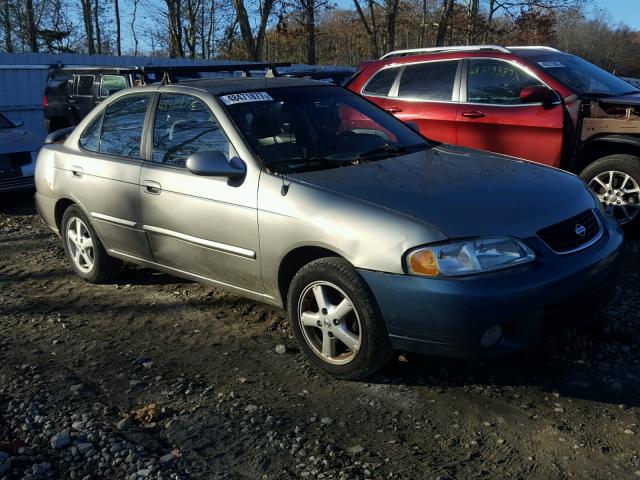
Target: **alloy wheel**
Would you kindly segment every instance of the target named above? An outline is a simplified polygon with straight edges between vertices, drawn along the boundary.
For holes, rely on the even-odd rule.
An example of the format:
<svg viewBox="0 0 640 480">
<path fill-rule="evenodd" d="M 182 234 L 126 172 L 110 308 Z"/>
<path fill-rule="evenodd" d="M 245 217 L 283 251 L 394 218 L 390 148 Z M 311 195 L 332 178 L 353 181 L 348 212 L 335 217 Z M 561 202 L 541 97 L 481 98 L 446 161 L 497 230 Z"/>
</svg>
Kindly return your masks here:
<svg viewBox="0 0 640 480">
<path fill-rule="evenodd" d="M 603 172 L 594 177 L 589 183 L 590 188 L 594 190 L 608 214 L 612 215 L 622 225 L 634 220 L 640 211 L 640 187 L 634 178 L 627 174 L 619 171 L 612 170 Z"/>
<path fill-rule="evenodd" d="M 72 217 L 67 224 L 67 242 L 70 255 L 74 263 L 79 270 L 85 273 L 89 272 L 93 269 L 95 261 L 95 254 L 93 240 L 90 231 L 82 220 L 77 217 Z"/>
<path fill-rule="evenodd" d="M 315 354 L 327 362 L 336 365 L 343 365 L 352 361 L 356 356 L 360 348 L 362 340 L 362 332 L 360 320 L 353 303 L 343 290 L 330 282 L 318 281 L 307 286 L 302 292 L 298 305 L 298 316 L 304 338 Z"/>
</svg>

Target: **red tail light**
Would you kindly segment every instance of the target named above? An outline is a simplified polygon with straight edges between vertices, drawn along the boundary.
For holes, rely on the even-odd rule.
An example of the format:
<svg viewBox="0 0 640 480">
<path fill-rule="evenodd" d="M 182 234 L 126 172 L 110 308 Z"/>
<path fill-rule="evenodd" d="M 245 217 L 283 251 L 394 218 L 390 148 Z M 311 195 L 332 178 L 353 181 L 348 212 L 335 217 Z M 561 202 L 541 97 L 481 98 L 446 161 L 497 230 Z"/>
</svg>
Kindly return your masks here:
<svg viewBox="0 0 640 480">
<path fill-rule="evenodd" d="M 42 103 L 44 108 L 46 108 L 48 106 L 47 99 L 46 95 L 44 96 L 43 97 L 43 101 Z"/>
</svg>

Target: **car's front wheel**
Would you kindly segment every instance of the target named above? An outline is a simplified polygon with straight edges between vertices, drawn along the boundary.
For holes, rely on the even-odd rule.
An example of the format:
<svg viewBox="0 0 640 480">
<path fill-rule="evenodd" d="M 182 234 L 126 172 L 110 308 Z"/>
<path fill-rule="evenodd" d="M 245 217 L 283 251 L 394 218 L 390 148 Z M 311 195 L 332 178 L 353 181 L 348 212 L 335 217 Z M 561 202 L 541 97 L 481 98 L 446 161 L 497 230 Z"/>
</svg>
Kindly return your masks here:
<svg viewBox="0 0 640 480">
<path fill-rule="evenodd" d="M 640 158 L 636 156 L 627 154 L 616 154 L 601 158 L 590 164 L 581 172 L 580 176 L 597 195 L 607 212 L 628 230 L 640 228 Z"/>
<path fill-rule="evenodd" d="M 374 297 L 367 285 L 354 268 L 346 261 L 340 258 L 329 257 L 316 260 L 303 267 L 295 276 L 290 286 L 288 297 L 288 312 L 294 334 L 298 343 L 313 365 L 337 377 L 348 379 L 356 379 L 365 377 L 385 365 L 391 356 L 392 350 L 385 325 Z"/>
<path fill-rule="evenodd" d="M 61 234 L 65 252 L 76 274 L 90 283 L 102 283 L 115 277 L 122 270 L 122 261 L 108 256 L 93 227 L 82 210 L 75 205 L 71 205 L 64 213 L 61 224 Z"/>
</svg>

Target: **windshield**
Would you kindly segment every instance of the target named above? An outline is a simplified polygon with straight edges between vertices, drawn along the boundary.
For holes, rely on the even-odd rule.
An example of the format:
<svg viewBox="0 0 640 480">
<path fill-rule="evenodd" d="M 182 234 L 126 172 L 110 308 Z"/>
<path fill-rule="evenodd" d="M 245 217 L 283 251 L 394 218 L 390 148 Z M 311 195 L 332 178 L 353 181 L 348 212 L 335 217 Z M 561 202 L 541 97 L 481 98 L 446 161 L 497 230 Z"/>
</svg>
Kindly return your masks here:
<svg viewBox="0 0 640 480">
<path fill-rule="evenodd" d="M 572 89 L 581 95 L 590 96 L 615 96 L 638 91 L 635 87 L 606 71 L 579 57 L 565 54 L 555 55 L 544 55 L 528 58 L 548 74 Z"/>
<path fill-rule="evenodd" d="M 14 124 L 4 116 L 1 113 L 0 115 L 0 128 L 14 128 Z"/>
<path fill-rule="evenodd" d="M 285 172 L 329 168 L 386 158 L 429 146 L 425 139 L 390 115 L 349 91 L 333 86 L 277 88 L 219 96 L 222 102 L 248 143 L 260 157 L 265 167 L 270 171 Z"/>
</svg>

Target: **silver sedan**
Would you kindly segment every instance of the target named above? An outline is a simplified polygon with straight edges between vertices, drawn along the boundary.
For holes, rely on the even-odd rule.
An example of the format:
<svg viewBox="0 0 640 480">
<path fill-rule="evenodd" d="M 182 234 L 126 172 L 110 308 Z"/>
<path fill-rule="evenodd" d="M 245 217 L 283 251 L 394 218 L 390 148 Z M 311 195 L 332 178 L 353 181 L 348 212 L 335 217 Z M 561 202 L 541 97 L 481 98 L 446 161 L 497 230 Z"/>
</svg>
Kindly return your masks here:
<svg viewBox="0 0 640 480">
<path fill-rule="evenodd" d="M 51 228 L 60 234 L 74 272 L 89 282 L 106 282 L 119 273 L 123 262 L 131 262 L 218 287 L 258 300 L 287 308 L 295 337 L 313 365 L 342 378 L 363 378 L 385 364 L 395 349 L 457 357 L 491 356 L 525 349 L 555 332 L 583 322 L 608 299 L 615 281 L 624 236 L 615 221 L 603 213 L 599 202 L 579 178 L 564 172 L 516 159 L 431 142 L 371 103 L 341 88 L 308 80 L 243 78 L 201 80 L 171 85 L 124 89 L 95 108 L 63 143 L 47 144 L 39 154 L 36 174 L 38 211 Z"/>
</svg>

